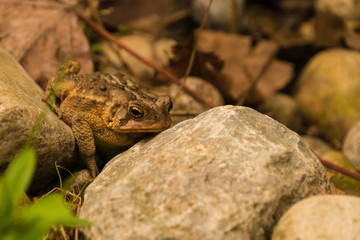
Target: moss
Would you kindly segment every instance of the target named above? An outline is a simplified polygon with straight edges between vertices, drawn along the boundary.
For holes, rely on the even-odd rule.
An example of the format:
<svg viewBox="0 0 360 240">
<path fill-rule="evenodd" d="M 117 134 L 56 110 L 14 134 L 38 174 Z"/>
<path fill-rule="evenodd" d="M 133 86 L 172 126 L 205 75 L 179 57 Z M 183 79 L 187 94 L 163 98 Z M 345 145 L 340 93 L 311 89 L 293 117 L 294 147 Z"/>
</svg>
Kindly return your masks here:
<svg viewBox="0 0 360 240">
<path fill-rule="evenodd" d="M 354 51 L 339 49 L 331 49 L 322 52 L 315 56 L 308 64 L 303 71 L 298 81 L 296 98 L 302 112 L 308 121 L 319 125 L 324 134 L 330 141 L 337 140 L 341 142 L 348 129 L 356 122 L 360 119 L 360 98 L 358 97 L 360 90 L 360 54 Z"/>
</svg>

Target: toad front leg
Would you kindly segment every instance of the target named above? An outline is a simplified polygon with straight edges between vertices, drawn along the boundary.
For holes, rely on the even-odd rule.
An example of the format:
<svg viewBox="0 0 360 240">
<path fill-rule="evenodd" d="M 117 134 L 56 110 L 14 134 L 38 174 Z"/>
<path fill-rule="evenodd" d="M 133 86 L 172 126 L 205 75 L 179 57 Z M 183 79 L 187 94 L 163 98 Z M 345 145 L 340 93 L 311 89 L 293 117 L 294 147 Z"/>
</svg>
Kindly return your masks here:
<svg viewBox="0 0 360 240">
<path fill-rule="evenodd" d="M 78 119 L 74 119 L 72 123 L 72 130 L 76 139 L 78 147 L 82 160 L 85 162 L 87 167 L 90 171 L 92 177 L 95 178 L 99 173 L 95 159 L 95 142 L 92 129 L 88 122 L 84 120 Z"/>
</svg>

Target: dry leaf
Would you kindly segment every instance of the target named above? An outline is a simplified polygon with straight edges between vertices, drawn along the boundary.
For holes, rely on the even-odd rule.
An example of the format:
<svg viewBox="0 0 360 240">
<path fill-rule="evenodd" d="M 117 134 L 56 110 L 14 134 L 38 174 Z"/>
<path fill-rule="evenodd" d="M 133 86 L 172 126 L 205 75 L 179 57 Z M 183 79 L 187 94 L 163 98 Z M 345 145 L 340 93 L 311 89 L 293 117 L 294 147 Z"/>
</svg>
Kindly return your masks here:
<svg viewBox="0 0 360 240">
<path fill-rule="evenodd" d="M 255 89 L 247 99 L 246 103 L 256 103 L 268 97 L 285 86 L 290 80 L 293 74 L 293 68 L 291 64 L 283 61 L 278 61 L 273 59 L 278 49 L 277 45 L 274 42 L 262 40 L 252 49 L 250 37 L 214 31 L 203 31 L 199 37 L 198 50 L 205 52 L 213 53 L 224 61 L 224 67 L 222 71 L 223 78 L 215 79 L 214 85 L 234 101 L 240 100 L 247 92 L 251 88 L 254 81 L 259 78 Z"/>
<path fill-rule="evenodd" d="M 223 80 L 218 78 L 219 82 L 214 82 L 214 85 L 218 87 L 222 92 L 227 92 L 231 99 L 237 99 L 250 87 L 250 83 L 247 79 L 246 75 L 243 70 L 242 63 L 245 57 L 250 53 L 251 47 L 251 38 L 247 36 L 242 36 L 233 34 L 229 34 L 217 31 L 203 31 L 199 37 L 197 50 L 204 52 L 213 53 L 218 56 L 222 60 L 224 61 L 224 66 L 222 72 L 230 82 L 224 85 Z"/>
<path fill-rule="evenodd" d="M 360 3 L 357 1 L 339 1 L 341 2 L 326 0 L 318 0 L 315 6 L 316 8 L 315 26 L 316 34 L 316 44 L 327 47 L 340 47 L 344 45 L 344 44 L 348 47 L 356 49 L 360 49 L 360 43 L 359 45 L 360 35 L 358 30 L 360 25 Z"/>
<path fill-rule="evenodd" d="M 243 64 L 251 79 L 256 79 L 261 72 L 264 66 L 270 61 L 271 61 L 278 50 L 278 47 L 276 43 L 271 41 L 260 41 L 256 46 L 251 52 L 244 60 L 243 58 Z"/>
<path fill-rule="evenodd" d="M 353 49 L 360 50 L 360 33 L 354 31 L 350 31 L 346 33 L 345 38 L 346 45 Z"/>
<path fill-rule="evenodd" d="M 273 95 L 276 91 L 280 90 L 286 86 L 289 82 L 293 75 L 293 65 L 289 62 L 277 60 L 273 60 L 265 71 L 263 75 L 259 80 L 258 84 L 256 85 L 255 92 L 250 93 L 246 101 L 248 103 L 255 103 L 265 99 Z"/>
<path fill-rule="evenodd" d="M 154 69 L 125 50 L 114 44 L 106 41 L 101 43 L 102 51 L 106 58 L 100 64 L 100 70 L 104 72 L 113 72 L 121 70 L 121 71 L 126 72 L 134 76 L 138 81 L 143 82 L 143 80 L 147 80 L 153 78 L 155 71 Z M 148 34 L 134 33 L 136 34 L 120 37 L 119 39 L 122 43 L 138 53 L 142 57 L 163 67 L 168 66 L 171 58 L 173 56 L 172 49 L 176 42 L 175 40 L 167 38 L 155 39 L 152 35 Z"/>
<path fill-rule="evenodd" d="M 75 13 L 68 10 L 69 6 L 57 1 L 47 0 L 1 0 L 0 5 L 0 22 L 2 23 L 0 29 L 0 46 L 6 50 L 18 60 L 29 74 L 43 88 L 51 74 L 64 60 L 68 55 L 80 61 L 82 68 L 82 72 L 93 72 L 93 66 L 90 55 L 90 48 L 87 40 L 83 33 Z"/>
<path fill-rule="evenodd" d="M 346 31 L 346 27 L 344 21 L 338 16 L 331 14 L 333 13 L 327 12 L 318 12 L 316 17 L 315 20 L 315 37 L 316 35 L 315 42 L 316 44 L 322 46 L 330 47 L 341 46 L 341 42 L 344 34 Z"/>
</svg>

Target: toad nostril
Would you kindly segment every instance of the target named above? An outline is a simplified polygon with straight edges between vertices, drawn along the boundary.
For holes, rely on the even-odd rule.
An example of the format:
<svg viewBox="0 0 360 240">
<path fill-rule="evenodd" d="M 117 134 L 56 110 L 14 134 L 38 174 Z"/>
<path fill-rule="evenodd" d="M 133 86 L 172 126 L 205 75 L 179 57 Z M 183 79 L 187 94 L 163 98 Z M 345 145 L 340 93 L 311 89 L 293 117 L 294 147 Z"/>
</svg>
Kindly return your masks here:
<svg viewBox="0 0 360 240">
<path fill-rule="evenodd" d="M 156 115 L 155 114 L 154 119 L 158 119 L 158 115 Z"/>
</svg>

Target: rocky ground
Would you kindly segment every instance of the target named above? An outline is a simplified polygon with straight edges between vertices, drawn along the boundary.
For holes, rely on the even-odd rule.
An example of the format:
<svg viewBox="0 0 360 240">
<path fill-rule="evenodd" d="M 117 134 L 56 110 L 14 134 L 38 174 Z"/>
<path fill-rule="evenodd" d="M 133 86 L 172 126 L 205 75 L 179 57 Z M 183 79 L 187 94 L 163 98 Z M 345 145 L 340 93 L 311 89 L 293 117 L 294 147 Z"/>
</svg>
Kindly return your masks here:
<svg viewBox="0 0 360 240">
<path fill-rule="evenodd" d="M 109 29 L 119 26 L 113 33 L 122 41 L 179 78 L 184 77 L 193 48 L 197 53 L 185 85 L 196 92 L 213 106 L 202 103 L 163 76 L 154 77 L 157 71 L 107 41 L 102 40 L 95 32 L 88 33 L 92 49 L 81 31 L 75 13 L 66 11 L 57 3 L 51 3 L 47 18 L 55 17 L 39 28 L 37 33 L 31 28 L 43 19 L 42 8 L 24 12 L 38 17 L 15 31 L 15 24 L 22 16 L 9 20 L 14 12 L 3 14 L 2 22 L 8 22 L 13 28 L 0 28 L 0 36 L 9 36 L 0 41 L 0 143 L 0 170 L 4 171 L 30 135 L 45 105 L 41 100 L 46 79 L 65 56 L 70 43 L 62 39 L 61 44 L 54 40 L 61 33 L 68 37 L 57 24 L 62 17 L 67 16 L 76 35 L 77 49 L 75 56 L 81 56 L 86 71 L 92 71 L 91 53 L 94 58 L 96 70 L 110 72 L 121 69 L 155 91 L 170 95 L 173 100 L 172 127 L 151 138 L 145 139 L 110 160 L 96 179 L 87 187 L 79 216 L 93 222 L 92 226 L 80 229 L 85 238 L 93 239 L 357 239 L 360 231 L 359 207 L 360 183 L 356 178 L 360 169 L 360 102 L 358 97 L 360 90 L 359 20 L 357 10 L 360 4 L 350 1 L 279 1 L 269 4 L 260 1 L 253 3 L 238 2 L 238 14 L 242 16 L 242 25 L 234 24 L 234 20 L 225 21 L 221 14 L 229 15 L 232 8 L 219 10 L 224 4 L 214 1 L 215 10 L 209 11 L 209 23 L 201 33 L 197 28 L 202 21 L 203 1 L 194 1 L 177 5 L 171 1 L 157 5 L 167 9 L 170 4 L 175 10 L 164 14 L 169 16 L 192 5 L 192 12 L 165 26 L 165 20 L 152 20 L 141 15 L 138 8 L 138 19 L 124 20 L 110 14 L 102 18 L 105 27 Z M 49 110 L 34 140 L 33 147 L 37 154 L 37 167 L 28 195 L 35 197 L 50 190 L 58 178 L 54 163 L 74 172 L 79 162 L 74 136 L 70 128 Z M 0 12 L 6 12 L 12 6 L 28 8 L 29 4 L 0 3 Z M 122 33 L 119 23 L 125 21 L 126 27 L 132 30 L 131 34 Z M 28 44 L 19 44 L 21 33 L 28 37 Z M 325 168 L 326 162 L 336 165 L 338 170 Z M 44 52 L 41 61 L 36 59 L 39 48 Z M 57 50 L 44 53 L 45 46 Z M 160 13 L 144 3 L 150 12 Z M 43 64 L 34 70 L 35 61 Z M 185 30 L 187 42 L 181 41 Z M 65 28 L 69 24 L 65 20 L 61 26 Z M 156 32 L 153 27 L 156 22 L 159 26 Z M 106 10 L 104 2 L 99 9 Z M 96 19 L 96 11 L 91 15 Z"/>
</svg>

